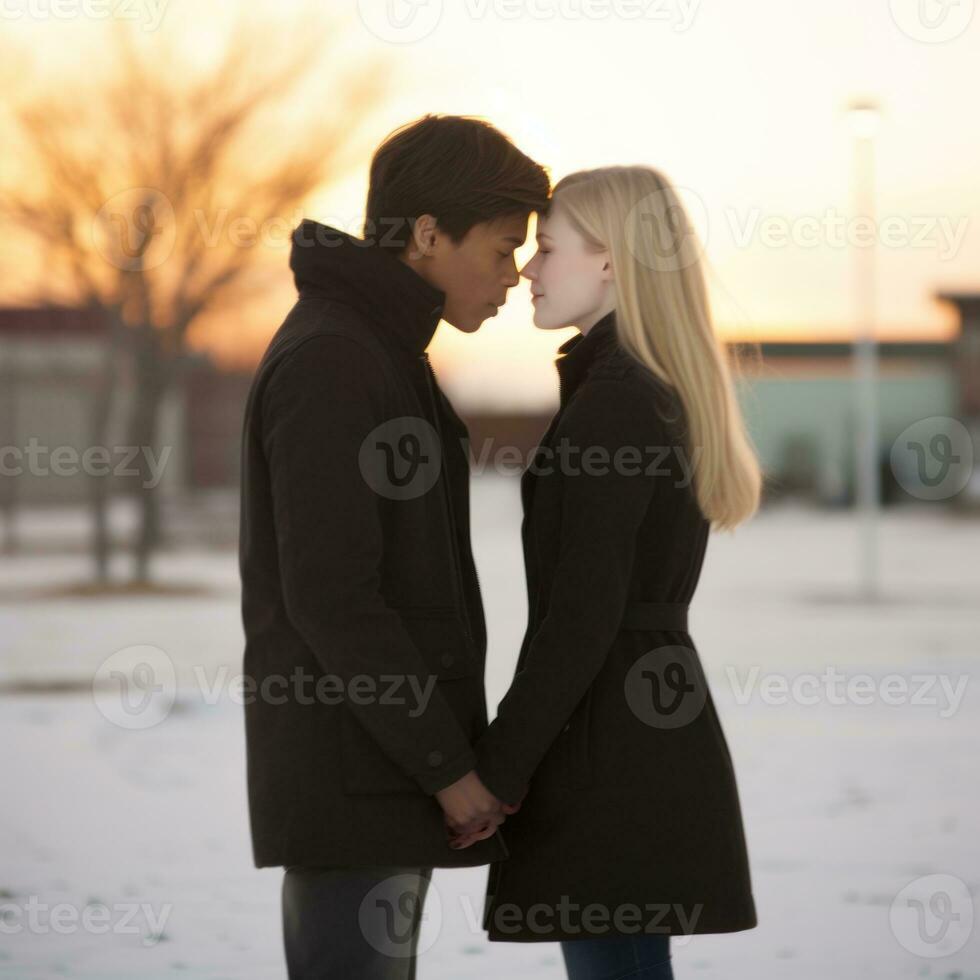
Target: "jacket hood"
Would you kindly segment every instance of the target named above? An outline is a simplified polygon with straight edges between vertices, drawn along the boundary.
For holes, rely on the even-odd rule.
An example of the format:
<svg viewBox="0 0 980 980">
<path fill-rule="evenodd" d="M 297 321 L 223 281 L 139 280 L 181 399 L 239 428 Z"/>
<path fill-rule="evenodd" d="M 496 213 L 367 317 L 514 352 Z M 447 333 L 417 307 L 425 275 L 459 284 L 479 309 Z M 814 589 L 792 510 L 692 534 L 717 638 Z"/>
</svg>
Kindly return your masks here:
<svg viewBox="0 0 980 980">
<path fill-rule="evenodd" d="M 445 301 L 445 293 L 430 284 L 390 252 L 368 240 L 357 238 L 335 228 L 305 218 L 293 232 L 290 265 L 298 292 L 315 290 L 354 308 L 371 319 L 398 344 L 415 353 L 421 353 L 429 344 L 438 324 Z"/>
</svg>

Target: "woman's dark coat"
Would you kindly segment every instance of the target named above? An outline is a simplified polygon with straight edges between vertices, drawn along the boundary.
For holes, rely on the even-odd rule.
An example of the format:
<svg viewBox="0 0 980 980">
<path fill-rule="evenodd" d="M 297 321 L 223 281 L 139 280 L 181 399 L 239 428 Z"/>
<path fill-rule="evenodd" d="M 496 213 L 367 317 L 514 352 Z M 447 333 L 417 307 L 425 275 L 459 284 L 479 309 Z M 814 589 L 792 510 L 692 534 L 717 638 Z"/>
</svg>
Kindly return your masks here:
<svg viewBox="0 0 980 980">
<path fill-rule="evenodd" d="M 501 828 L 511 857 L 490 867 L 484 925 L 491 940 L 550 941 L 637 932 L 705 933 L 744 930 L 757 925 L 733 764 L 687 623 L 686 608 L 697 586 L 710 526 L 699 510 L 691 481 L 692 451 L 685 443 L 683 410 L 675 393 L 620 347 L 612 313 L 559 348 L 560 408 L 522 479 L 523 543 L 527 574 L 529 621 L 514 680 L 477 747 L 478 772 L 488 788 L 504 801 L 524 804 Z"/>
<path fill-rule="evenodd" d="M 302 864 L 342 867 L 365 865 L 452 866 L 485 864 L 508 854 L 500 834 L 463 851 L 450 849 L 442 810 L 433 795 L 475 767 L 473 744 L 486 727 L 484 613 L 470 546 L 467 431 L 436 383 L 424 352 L 438 324 L 444 296 L 397 259 L 329 227 L 305 220 L 294 233 L 290 260 L 300 297 L 272 341 L 255 375 L 244 420 L 240 560 L 246 649 L 244 655 L 247 782 L 254 862 L 257 867 Z"/>
</svg>

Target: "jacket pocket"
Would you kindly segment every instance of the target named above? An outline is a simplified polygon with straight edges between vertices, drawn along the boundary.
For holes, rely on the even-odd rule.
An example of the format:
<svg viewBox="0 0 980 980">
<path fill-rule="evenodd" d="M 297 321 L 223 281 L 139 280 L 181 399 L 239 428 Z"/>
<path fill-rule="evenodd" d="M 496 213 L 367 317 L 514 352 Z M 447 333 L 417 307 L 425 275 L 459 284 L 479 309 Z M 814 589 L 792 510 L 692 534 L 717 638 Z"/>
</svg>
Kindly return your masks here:
<svg viewBox="0 0 980 980">
<path fill-rule="evenodd" d="M 444 697 L 464 731 L 471 732 L 477 723 L 471 706 L 479 700 L 464 695 L 472 685 L 448 683 L 476 674 L 476 663 L 459 616 L 454 607 L 427 607 L 413 606 L 399 608 L 406 630 L 418 648 L 424 665 L 424 673 L 409 684 L 402 679 L 399 696 L 412 697 L 414 692 L 428 689 L 434 678 L 440 695 Z M 347 794 L 418 794 L 422 792 L 415 779 L 405 774 L 357 719 L 347 703 L 341 705 L 340 746 L 343 789 Z"/>
</svg>

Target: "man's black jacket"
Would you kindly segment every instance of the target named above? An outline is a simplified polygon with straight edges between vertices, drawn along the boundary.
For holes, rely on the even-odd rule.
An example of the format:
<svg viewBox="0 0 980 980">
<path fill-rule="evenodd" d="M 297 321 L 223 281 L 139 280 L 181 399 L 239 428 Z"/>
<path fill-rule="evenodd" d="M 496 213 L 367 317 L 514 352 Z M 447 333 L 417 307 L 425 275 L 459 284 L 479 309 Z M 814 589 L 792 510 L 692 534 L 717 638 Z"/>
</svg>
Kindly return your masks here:
<svg viewBox="0 0 980 980">
<path fill-rule="evenodd" d="M 315 222 L 305 221 L 294 231 L 290 263 L 300 295 L 257 368 L 247 404 L 243 434 L 240 563 L 245 636 L 247 780 L 255 866 L 306 864 L 340 867 L 370 864 L 455 866 L 485 864 L 508 854 L 499 835 L 459 852 L 449 848 L 441 809 L 433 795 L 475 767 L 474 743 L 487 727 L 484 677 L 486 626 L 469 537 L 469 460 L 466 428 L 441 392 L 424 353 L 437 326 L 445 296 L 388 252 Z"/>
</svg>

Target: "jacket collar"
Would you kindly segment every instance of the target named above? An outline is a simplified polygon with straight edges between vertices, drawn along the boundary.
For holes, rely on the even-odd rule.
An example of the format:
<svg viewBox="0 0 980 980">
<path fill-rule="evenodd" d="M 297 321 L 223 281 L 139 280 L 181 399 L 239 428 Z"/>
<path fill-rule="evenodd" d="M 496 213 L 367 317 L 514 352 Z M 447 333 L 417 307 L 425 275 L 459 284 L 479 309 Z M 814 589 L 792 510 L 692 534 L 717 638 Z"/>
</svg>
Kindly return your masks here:
<svg viewBox="0 0 980 980">
<path fill-rule="evenodd" d="M 428 346 L 438 325 L 445 301 L 445 293 L 432 286 L 407 265 L 379 246 L 315 221 L 304 219 L 293 232 L 290 265 L 298 292 L 316 290 L 353 307 L 372 319 L 386 337 L 408 352 L 420 355 Z"/>
<path fill-rule="evenodd" d="M 589 369 L 599 358 L 604 357 L 619 347 L 616 329 L 615 310 L 602 317 L 586 334 L 578 333 L 560 346 L 557 353 L 563 355 L 555 360 L 563 391 L 568 394 L 580 383 Z"/>
</svg>

